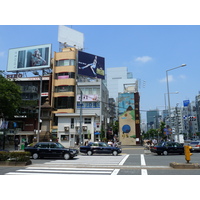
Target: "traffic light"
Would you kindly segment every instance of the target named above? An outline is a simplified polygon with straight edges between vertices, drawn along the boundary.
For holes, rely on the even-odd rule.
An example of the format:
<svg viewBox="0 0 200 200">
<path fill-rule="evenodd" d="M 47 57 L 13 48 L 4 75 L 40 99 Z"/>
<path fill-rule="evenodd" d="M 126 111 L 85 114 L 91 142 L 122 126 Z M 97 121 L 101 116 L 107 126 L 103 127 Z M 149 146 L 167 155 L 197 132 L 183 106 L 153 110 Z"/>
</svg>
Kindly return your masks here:
<svg viewBox="0 0 200 200">
<path fill-rule="evenodd" d="M 185 159 L 187 162 L 188 164 L 190 160 L 190 156 L 193 155 L 190 151 L 190 149 L 193 147 L 189 146 L 184 146 L 184 149 Z"/>
</svg>

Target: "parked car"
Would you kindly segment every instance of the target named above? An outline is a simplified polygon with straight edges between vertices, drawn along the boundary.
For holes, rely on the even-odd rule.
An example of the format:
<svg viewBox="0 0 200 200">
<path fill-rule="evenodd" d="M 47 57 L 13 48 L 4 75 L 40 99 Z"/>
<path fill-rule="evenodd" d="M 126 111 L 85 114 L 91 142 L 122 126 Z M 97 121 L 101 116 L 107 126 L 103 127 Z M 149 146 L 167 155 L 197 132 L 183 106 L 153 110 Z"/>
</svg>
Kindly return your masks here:
<svg viewBox="0 0 200 200">
<path fill-rule="evenodd" d="M 37 143 L 32 147 L 29 146 L 24 149 L 25 151 L 29 151 L 34 159 L 46 157 L 61 157 L 67 160 L 74 157 L 78 155 L 79 151 L 76 149 L 65 148 L 63 145 L 57 142 L 41 142 Z"/>
<path fill-rule="evenodd" d="M 200 151 L 200 141 L 191 141 L 189 145 L 190 146 L 193 148 L 190 150 L 195 151 Z"/>
<path fill-rule="evenodd" d="M 184 148 L 183 144 L 182 144 L 175 142 L 161 142 L 156 145 L 151 147 L 150 150 L 151 152 L 156 153 L 159 155 L 163 154 L 164 155 L 168 155 L 170 153 L 176 153 L 183 154 L 184 152 Z"/>
<path fill-rule="evenodd" d="M 87 146 L 80 146 L 80 152 L 82 153 L 86 153 L 87 155 L 91 155 L 95 153 L 100 154 L 114 154 L 112 155 L 116 156 L 120 153 L 122 152 L 121 148 L 109 146 L 107 143 L 101 142 L 89 142 Z"/>
</svg>

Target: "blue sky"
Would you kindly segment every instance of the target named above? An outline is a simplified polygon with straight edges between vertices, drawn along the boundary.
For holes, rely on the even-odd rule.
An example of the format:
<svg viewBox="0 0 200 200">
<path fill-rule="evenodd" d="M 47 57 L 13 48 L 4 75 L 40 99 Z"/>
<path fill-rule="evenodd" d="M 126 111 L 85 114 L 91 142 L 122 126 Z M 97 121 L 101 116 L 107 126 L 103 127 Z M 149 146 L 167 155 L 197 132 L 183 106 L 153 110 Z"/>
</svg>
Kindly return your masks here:
<svg viewBox="0 0 200 200">
<path fill-rule="evenodd" d="M 193 101 L 200 90 L 200 72 L 199 68 L 200 62 L 200 26 L 184 25 L 123 25 L 66 25 L 84 34 L 84 42 L 85 52 L 104 57 L 105 59 L 106 68 L 115 67 L 128 67 L 128 71 L 133 72 L 133 78 L 139 79 L 141 83 L 139 90 L 141 98 L 141 110 L 158 109 L 163 110 L 165 105 L 164 94 L 167 93 L 166 76 L 166 71 L 182 64 L 187 64 L 186 67 L 176 69 L 169 72 L 169 87 L 171 93 L 178 91 L 179 93 L 170 95 L 171 103 L 171 107 L 175 107 L 177 103 L 182 106 L 183 99 Z M 0 25 L 0 70 L 6 70 L 8 54 L 8 49 L 13 48 L 52 43 L 53 52 L 58 50 L 58 25 L 20 25 L 10 26 Z"/>
</svg>

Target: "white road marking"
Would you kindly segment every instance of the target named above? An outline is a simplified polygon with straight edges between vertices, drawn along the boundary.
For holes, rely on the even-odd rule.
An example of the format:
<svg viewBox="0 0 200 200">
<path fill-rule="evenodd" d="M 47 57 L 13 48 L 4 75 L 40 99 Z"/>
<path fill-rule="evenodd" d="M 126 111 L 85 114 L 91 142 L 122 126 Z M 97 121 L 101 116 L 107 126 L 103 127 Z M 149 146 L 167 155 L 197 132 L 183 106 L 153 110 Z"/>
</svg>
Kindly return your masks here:
<svg viewBox="0 0 200 200">
<path fill-rule="evenodd" d="M 119 165 L 123 165 L 125 161 L 126 161 L 129 156 L 130 155 L 126 155 L 123 159 L 119 164 Z"/>
<path fill-rule="evenodd" d="M 119 173 L 120 169 L 115 169 L 112 173 L 111 175 L 117 175 Z"/>
<path fill-rule="evenodd" d="M 146 166 L 145 157 L 144 159 L 144 154 L 141 154 L 141 166 Z M 148 175 L 147 170 L 148 169 L 141 169 L 141 175 Z"/>
<path fill-rule="evenodd" d="M 148 175 L 147 170 L 145 169 L 141 169 L 141 175 Z"/>
<path fill-rule="evenodd" d="M 141 164 L 142 166 L 146 166 L 145 157 L 144 159 L 144 154 L 141 154 Z"/>
</svg>

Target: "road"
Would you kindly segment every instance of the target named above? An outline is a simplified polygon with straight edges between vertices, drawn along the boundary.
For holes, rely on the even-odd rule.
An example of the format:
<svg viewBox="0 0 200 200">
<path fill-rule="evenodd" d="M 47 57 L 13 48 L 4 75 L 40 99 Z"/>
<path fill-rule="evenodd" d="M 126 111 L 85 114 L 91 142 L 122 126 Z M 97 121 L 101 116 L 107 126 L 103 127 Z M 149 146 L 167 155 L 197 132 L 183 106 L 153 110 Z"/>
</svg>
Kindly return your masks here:
<svg viewBox="0 0 200 200">
<path fill-rule="evenodd" d="M 185 163 L 184 155 L 174 154 L 168 155 L 166 156 L 154 154 L 150 154 L 145 152 L 143 147 L 123 147 L 123 153 L 117 156 L 107 155 L 95 155 L 89 156 L 82 154 L 71 160 L 57 159 L 44 159 L 32 160 L 32 165 L 21 167 L 0 167 L 0 175 L 35 175 L 39 174 L 48 175 L 88 175 L 200 175 L 200 169 L 176 169 L 169 167 L 170 162 Z M 200 163 L 200 153 L 194 153 L 191 157 L 191 163 Z"/>
</svg>

